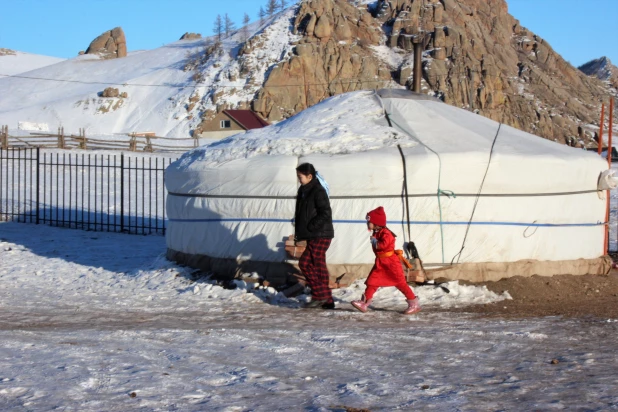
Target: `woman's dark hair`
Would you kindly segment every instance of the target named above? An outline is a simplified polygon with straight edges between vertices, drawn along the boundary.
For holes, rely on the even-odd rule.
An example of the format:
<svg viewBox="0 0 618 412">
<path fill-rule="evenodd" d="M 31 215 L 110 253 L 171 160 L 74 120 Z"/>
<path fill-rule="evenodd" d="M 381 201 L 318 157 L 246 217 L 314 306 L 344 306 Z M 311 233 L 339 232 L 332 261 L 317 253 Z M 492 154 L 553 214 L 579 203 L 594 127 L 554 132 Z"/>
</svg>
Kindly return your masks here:
<svg viewBox="0 0 618 412">
<path fill-rule="evenodd" d="M 313 165 L 309 163 L 303 163 L 296 168 L 296 171 L 306 176 L 311 175 L 316 178 L 316 173 L 317 173 Z"/>
</svg>

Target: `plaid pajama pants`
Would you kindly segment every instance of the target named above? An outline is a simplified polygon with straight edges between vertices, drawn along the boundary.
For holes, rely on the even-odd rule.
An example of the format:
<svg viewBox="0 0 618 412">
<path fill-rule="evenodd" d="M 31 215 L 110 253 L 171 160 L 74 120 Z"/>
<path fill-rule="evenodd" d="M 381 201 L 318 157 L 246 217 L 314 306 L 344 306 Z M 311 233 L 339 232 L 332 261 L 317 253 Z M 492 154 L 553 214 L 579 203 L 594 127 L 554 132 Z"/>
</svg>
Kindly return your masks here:
<svg viewBox="0 0 618 412">
<path fill-rule="evenodd" d="M 306 249 L 299 259 L 299 266 L 306 279 L 308 284 L 311 289 L 313 300 L 325 300 L 329 303 L 333 301 L 331 290 L 329 287 L 329 273 L 326 264 L 326 253 L 331 243 L 332 239 L 328 238 L 317 238 L 308 240 Z"/>
</svg>

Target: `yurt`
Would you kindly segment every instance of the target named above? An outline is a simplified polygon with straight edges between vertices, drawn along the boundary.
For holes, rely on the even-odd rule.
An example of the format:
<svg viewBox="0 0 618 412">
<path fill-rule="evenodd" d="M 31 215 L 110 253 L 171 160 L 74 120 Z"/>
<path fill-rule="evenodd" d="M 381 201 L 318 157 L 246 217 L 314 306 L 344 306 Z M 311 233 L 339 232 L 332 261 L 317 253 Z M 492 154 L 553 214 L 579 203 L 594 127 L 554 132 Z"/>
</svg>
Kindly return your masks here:
<svg viewBox="0 0 618 412">
<path fill-rule="evenodd" d="M 608 165 L 596 154 L 558 144 L 420 94 L 401 90 L 359 91 L 335 96 L 278 124 L 231 137 L 188 152 L 166 169 L 168 227 L 166 237 L 169 259 L 222 275 L 256 272 L 275 283 L 284 281 L 296 265 L 284 252 L 284 240 L 294 233 L 293 219 L 298 185 L 295 169 L 300 163 L 311 162 L 329 184 L 335 236 L 326 257 L 332 279 L 345 275 L 349 281 L 367 276 L 374 260 L 365 220 L 366 212 L 382 205 L 386 210 L 389 228 L 398 235 L 398 246 L 413 240 L 430 277 L 482 281 L 514 276 L 608 273 L 612 263 L 604 254 L 606 201 L 598 186 L 600 175 Z"/>
</svg>

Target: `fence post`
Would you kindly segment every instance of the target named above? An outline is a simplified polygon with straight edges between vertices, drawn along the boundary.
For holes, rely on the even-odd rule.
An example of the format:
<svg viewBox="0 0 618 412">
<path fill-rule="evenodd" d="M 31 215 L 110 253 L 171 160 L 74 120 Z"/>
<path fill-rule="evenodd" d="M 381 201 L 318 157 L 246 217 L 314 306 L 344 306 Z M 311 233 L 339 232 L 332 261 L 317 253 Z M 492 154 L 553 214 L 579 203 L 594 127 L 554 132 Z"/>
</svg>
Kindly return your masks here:
<svg viewBox="0 0 618 412">
<path fill-rule="evenodd" d="M 0 134 L 1 140 L 1 146 L 3 150 L 7 150 L 8 148 L 8 125 L 4 125 L 6 126 L 2 126 L 2 130 Z"/>
<path fill-rule="evenodd" d="M 63 127 L 59 127 L 58 130 L 58 148 L 63 149 L 65 148 L 64 129 Z"/>
<path fill-rule="evenodd" d="M 144 151 L 153 152 L 153 149 L 150 137 L 148 136 L 146 136 L 146 145 L 144 149 Z"/>
<path fill-rule="evenodd" d="M 36 224 L 38 225 L 40 222 L 39 218 L 40 212 L 40 200 L 39 196 L 40 190 L 40 147 L 37 147 L 36 150 Z"/>
<path fill-rule="evenodd" d="M 80 149 L 87 149 L 86 139 L 86 135 L 85 128 L 80 128 Z"/>
<path fill-rule="evenodd" d="M 120 203 L 121 201 L 120 210 L 120 223 L 121 233 L 125 232 L 124 231 L 124 155 L 125 154 L 121 153 L 121 166 L 120 181 L 121 179 L 120 186 Z"/>
<path fill-rule="evenodd" d="M 194 146 L 196 149 L 199 145 L 199 136 L 198 138 L 196 134 L 196 137 L 194 139 Z"/>
<path fill-rule="evenodd" d="M 136 151 L 137 145 L 136 137 L 134 134 L 131 138 L 130 145 L 130 150 L 134 152 Z"/>
</svg>

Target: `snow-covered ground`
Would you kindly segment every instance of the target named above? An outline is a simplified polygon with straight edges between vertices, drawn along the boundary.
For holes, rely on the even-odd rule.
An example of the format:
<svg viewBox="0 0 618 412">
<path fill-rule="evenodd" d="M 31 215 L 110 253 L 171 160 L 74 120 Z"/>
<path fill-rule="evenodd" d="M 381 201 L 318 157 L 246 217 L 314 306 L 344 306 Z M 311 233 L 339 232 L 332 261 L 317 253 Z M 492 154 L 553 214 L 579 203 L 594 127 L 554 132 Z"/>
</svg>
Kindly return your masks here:
<svg viewBox="0 0 618 412">
<path fill-rule="evenodd" d="M 54 57 L 21 52 L 4 49 L 0 49 L 0 80 L 3 76 L 9 76 L 27 72 L 56 64 L 65 60 L 65 59 Z"/>
<path fill-rule="evenodd" d="M 348 302 L 363 293 L 360 283 L 336 292 L 337 311 L 300 309 L 303 299 L 288 299 L 269 289 L 256 289 L 240 280 L 232 291 L 206 281 L 191 281 L 191 269 L 174 265 L 164 259 L 165 242 L 162 237 L 99 233 L 14 223 L 0 223 L 0 409 L 16 411 L 61 410 L 99 411 L 152 410 L 272 411 L 279 410 L 343 411 L 346 406 L 374 410 L 540 410 L 552 409 L 605 410 L 618 408 L 616 320 L 569 320 L 550 318 L 516 321 L 479 319 L 466 314 L 463 305 L 507 299 L 482 288 L 449 283 L 450 295 L 433 286 L 416 288 L 425 310 L 412 318 L 399 315 L 404 300 L 393 288 L 379 291 L 374 311 L 364 314 L 353 312 Z M 462 307 L 459 313 L 438 311 L 445 307 Z"/>
</svg>

